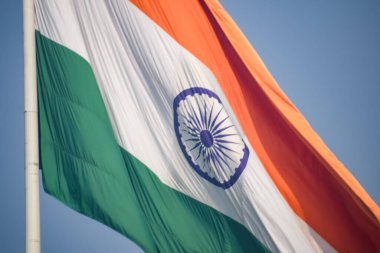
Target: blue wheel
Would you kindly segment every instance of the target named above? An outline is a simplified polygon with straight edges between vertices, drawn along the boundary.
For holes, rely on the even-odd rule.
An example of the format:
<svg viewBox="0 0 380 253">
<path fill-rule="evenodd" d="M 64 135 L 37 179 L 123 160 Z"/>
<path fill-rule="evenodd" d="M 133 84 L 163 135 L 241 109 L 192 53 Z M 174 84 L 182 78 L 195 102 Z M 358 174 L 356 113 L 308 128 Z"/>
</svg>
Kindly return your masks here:
<svg viewBox="0 0 380 253">
<path fill-rule="evenodd" d="M 183 91 L 177 95 L 174 101 L 174 127 L 179 144 L 184 155 L 191 166 L 199 175 L 213 184 L 225 189 L 231 187 L 237 180 L 246 166 L 249 154 L 249 150 L 243 140 L 223 106 L 218 96 L 213 92 L 207 89 L 195 87 Z"/>
</svg>

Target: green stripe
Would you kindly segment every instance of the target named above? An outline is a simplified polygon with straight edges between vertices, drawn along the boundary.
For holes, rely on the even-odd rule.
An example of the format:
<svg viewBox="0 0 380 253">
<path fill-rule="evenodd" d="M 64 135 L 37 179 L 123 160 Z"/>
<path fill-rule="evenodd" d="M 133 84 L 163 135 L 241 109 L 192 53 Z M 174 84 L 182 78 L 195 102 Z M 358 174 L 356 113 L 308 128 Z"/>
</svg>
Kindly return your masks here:
<svg viewBox="0 0 380 253">
<path fill-rule="evenodd" d="M 70 50 L 52 41 L 36 32 L 38 80 L 40 138 L 40 160 L 45 191 L 54 196 L 70 207 L 85 215 L 93 218 L 122 233 L 137 243 L 147 252 L 269 252 L 245 227 L 214 209 L 195 200 L 165 185 L 146 166 L 133 156 L 118 146 L 98 87 L 94 75 L 88 62 Z"/>
</svg>

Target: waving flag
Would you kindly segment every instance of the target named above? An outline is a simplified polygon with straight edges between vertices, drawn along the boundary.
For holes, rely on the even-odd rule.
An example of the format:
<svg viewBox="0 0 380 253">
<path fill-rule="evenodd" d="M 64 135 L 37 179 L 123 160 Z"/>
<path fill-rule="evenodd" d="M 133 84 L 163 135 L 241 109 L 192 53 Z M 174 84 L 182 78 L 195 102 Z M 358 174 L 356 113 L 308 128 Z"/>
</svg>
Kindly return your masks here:
<svg viewBox="0 0 380 253">
<path fill-rule="evenodd" d="M 148 252 L 380 252 L 380 209 L 345 167 L 339 162 L 277 85 L 254 50 L 225 11 L 216 0 L 35 0 L 38 80 L 40 149 L 44 189 L 70 207 L 107 225 L 130 238 Z"/>
</svg>

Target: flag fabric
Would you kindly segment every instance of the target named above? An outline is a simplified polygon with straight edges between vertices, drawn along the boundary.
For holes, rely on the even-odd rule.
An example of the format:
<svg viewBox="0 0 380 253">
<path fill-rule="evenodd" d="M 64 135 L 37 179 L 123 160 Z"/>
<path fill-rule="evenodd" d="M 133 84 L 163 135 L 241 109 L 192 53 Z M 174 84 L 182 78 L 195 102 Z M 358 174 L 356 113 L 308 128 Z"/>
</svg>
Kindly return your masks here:
<svg viewBox="0 0 380 253">
<path fill-rule="evenodd" d="M 145 252 L 380 252 L 379 208 L 355 179 L 330 151 L 278 86 L 257 54 L 232 20 L 216 0 L 35 0 L 37 67 L 38 80 L 40 160 L 45 191 L 77 211 L 95 219 L 123 234 L 138 244 Z"/>
</svg>

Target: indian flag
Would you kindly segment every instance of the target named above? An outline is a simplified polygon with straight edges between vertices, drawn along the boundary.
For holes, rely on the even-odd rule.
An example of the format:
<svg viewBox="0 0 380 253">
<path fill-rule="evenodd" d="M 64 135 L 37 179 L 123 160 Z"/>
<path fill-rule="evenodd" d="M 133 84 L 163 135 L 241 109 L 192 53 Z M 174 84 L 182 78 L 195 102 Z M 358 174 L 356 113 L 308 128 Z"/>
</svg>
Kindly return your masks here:
<svg viewBox="0 0 380 253">
<path fill-rule="evenodd" d="M 345 167 L 338 161 L 279 87 L 247 40 L 217 0 L 35 0 L 39 118 L 40 157 L 44 189 L 70 207 L 109 226 L 134 241 L 147 252 L 380 252 L 380 209 Z"/>
</svg>

